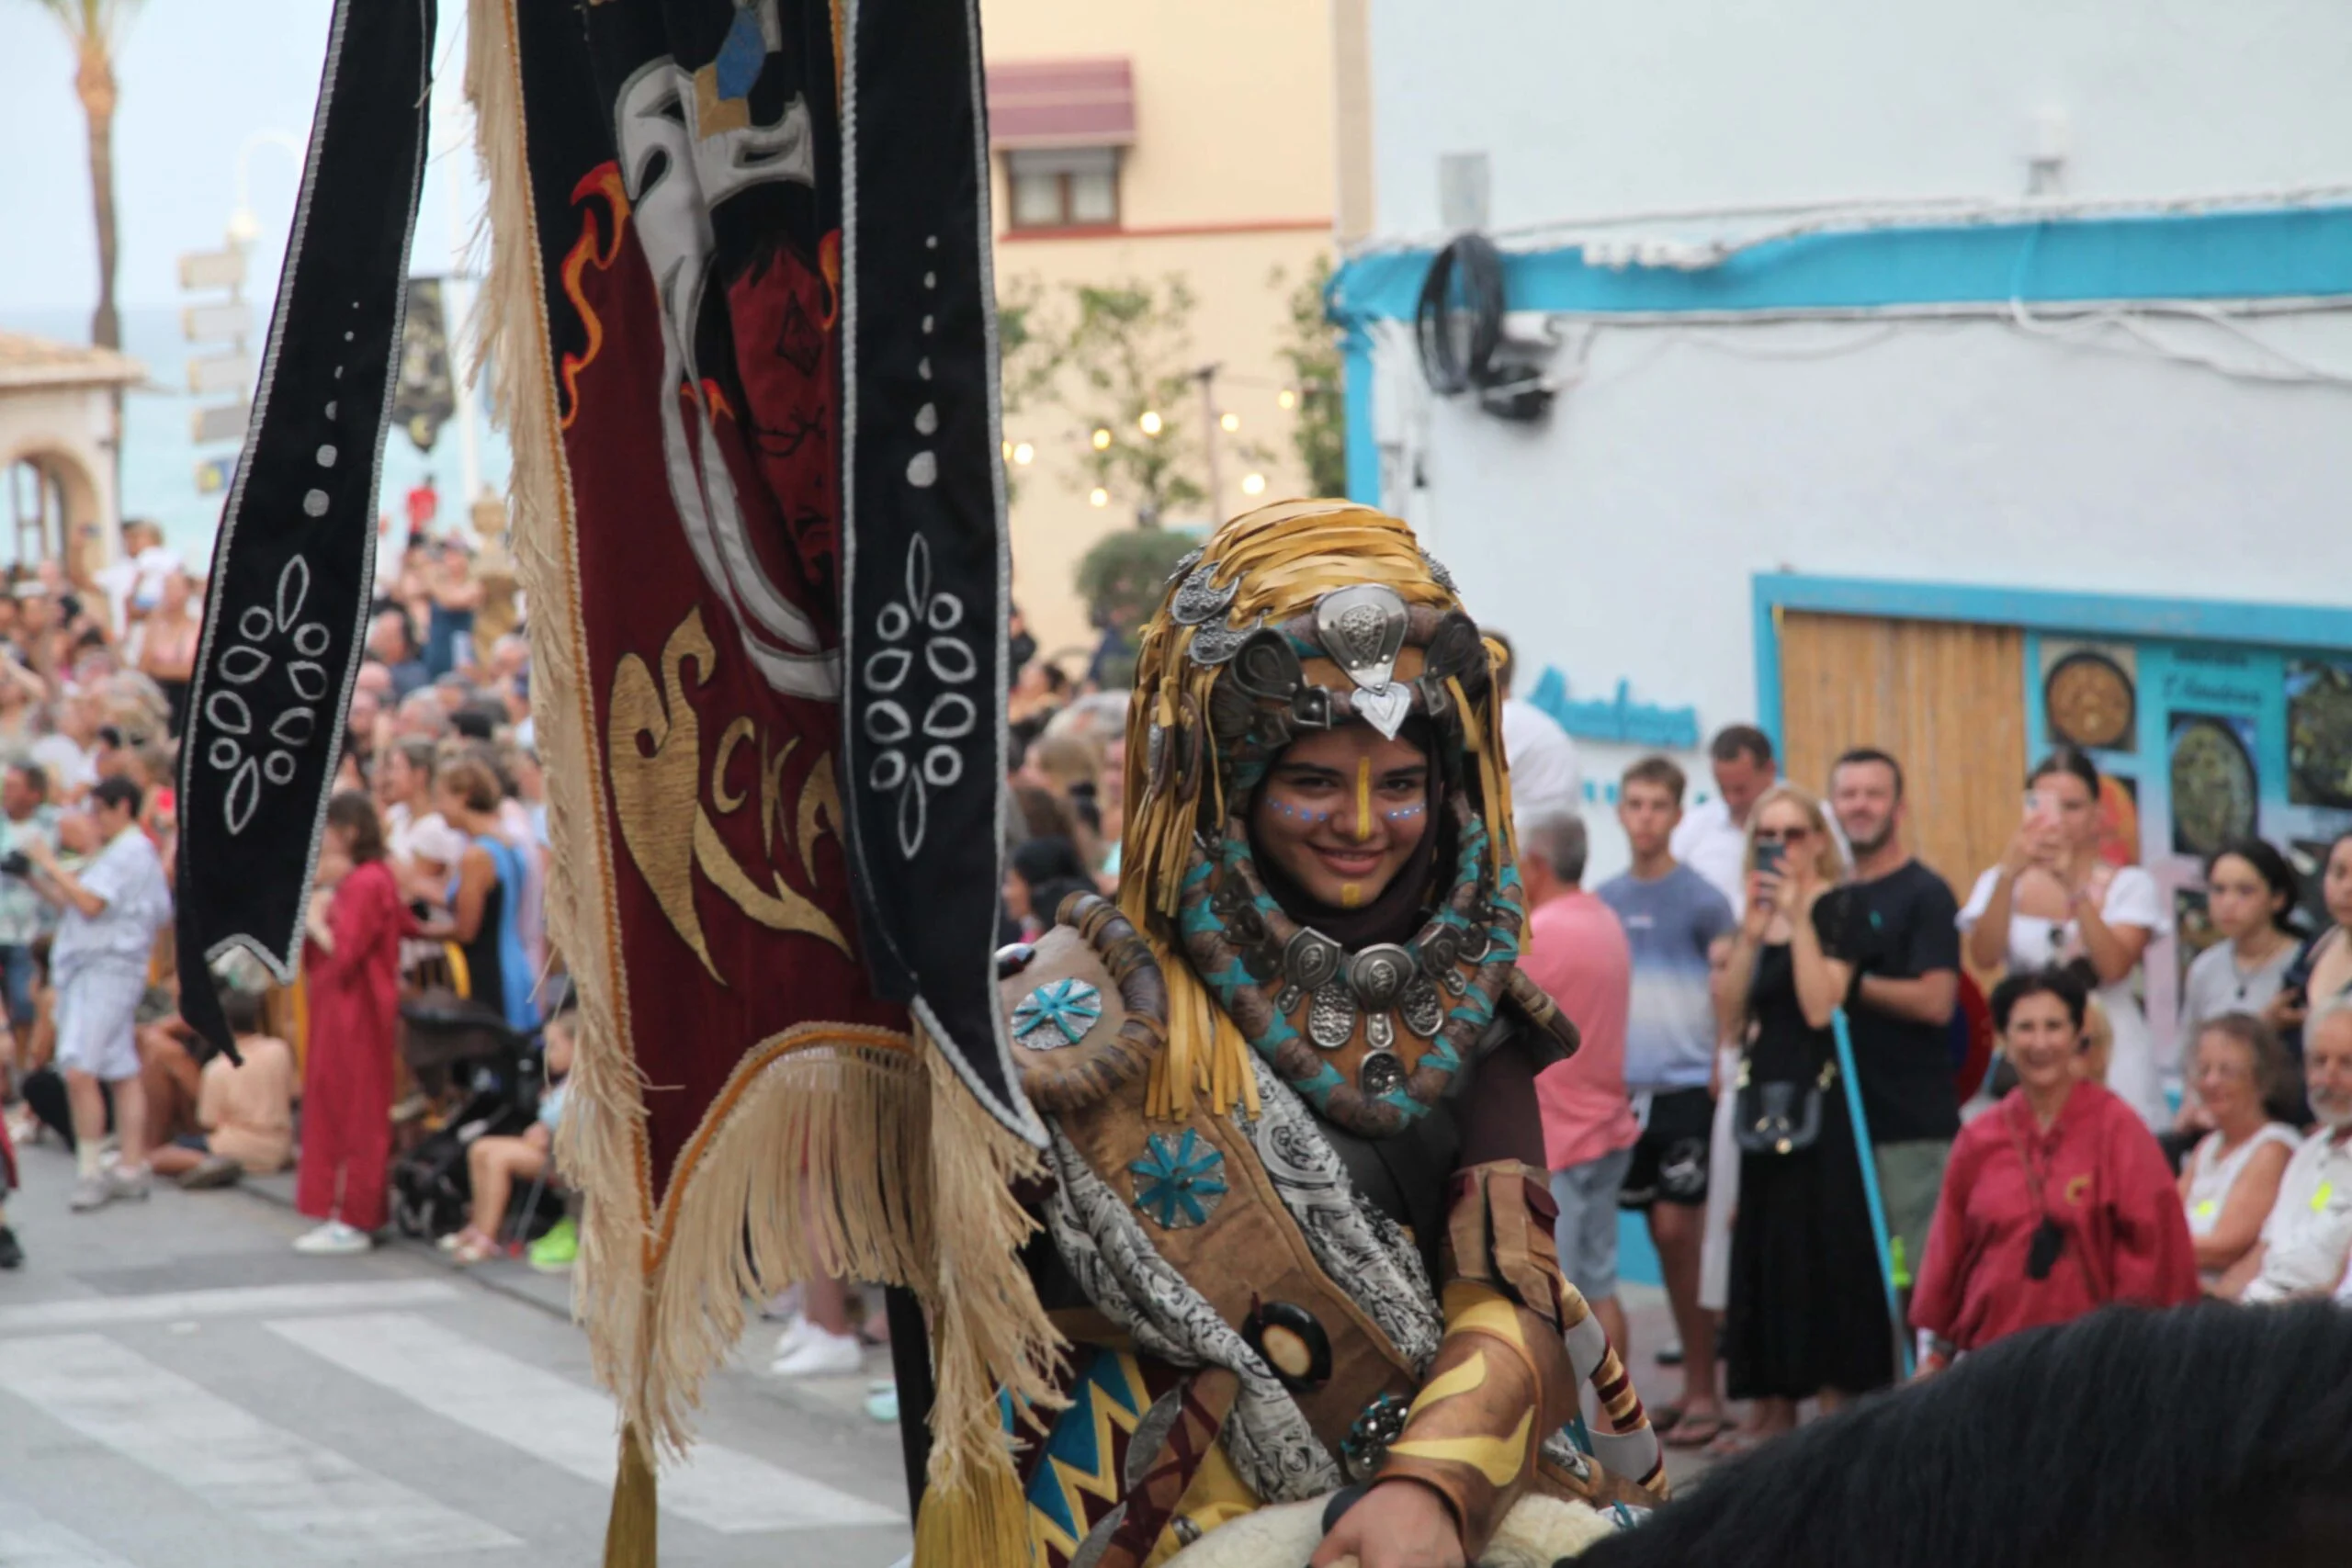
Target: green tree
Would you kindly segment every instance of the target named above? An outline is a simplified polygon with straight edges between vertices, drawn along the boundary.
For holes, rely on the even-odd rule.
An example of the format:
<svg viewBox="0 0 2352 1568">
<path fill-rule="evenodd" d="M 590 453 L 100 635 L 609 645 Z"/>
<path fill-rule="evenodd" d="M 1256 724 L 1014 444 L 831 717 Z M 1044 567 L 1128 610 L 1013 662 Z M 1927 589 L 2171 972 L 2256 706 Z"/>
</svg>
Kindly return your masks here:
<svg viewBox="0 0 2352 1568">
<path fill-rule="evenodd" d="M 1073 284 L 1051 310 L 1032 312 L 1026 326 L 1045 345 L 1034 395 L 1060 403 L 1085 433 L 1079 468 L 1080 483 L 1106 491 L 1112 502 L 1131 507 L 1138 525 L 1155 529 L 1172 513 L 1207 502 L 1200 433 L 1194 420 L 1193 367 L 1189 363 L 1189 321 L 1196 300 L 1182 276 L 1171 275 L 1156 285 L 1136 279 L 1109 285 Z"/>
<path fill-rule="evenodd" d="M 1347 477 L 1343 366 L 1338 328 L 1326 315 L 1325 295 L 1332 274 L 1331 258 L 1322 254 L 1288 296 L 1289 333 L 1275 353 L 1284 366 L 1296 398 L 1291 439 L 1314 496 L 1345 496 Z M 1280 289 L 1287 280 L 1283 270 L 1275 268 L 1271 286 Z"/>
<path fill-rule="evenodd" d="M 63 28 L 75 54 L 74 89 L 85 115 L 99 275 L 98 298 L 92 321 L 92 342 L 102 348 L 119 349 L 121 342 L 116 295 L 119 243 L 115 194 L 112 130 L 118 96 L 113 60 L 138 0 L 36 0 Z"/>
<path fill-rule="evenodd" d="M 1155 527 L 1118 528 L 1102 536 L 1080 558 L 1075 570 L 1076 586 L 1094 624 L 1114 637 L 1120 651 L 1103 660 L 1101 674 L 1107 687 L 1124 685 L 1133 680 L 1135 634 L 1156 607 L 1177 562 L 1195 543 L 1186 535 Z"/>
</svg>

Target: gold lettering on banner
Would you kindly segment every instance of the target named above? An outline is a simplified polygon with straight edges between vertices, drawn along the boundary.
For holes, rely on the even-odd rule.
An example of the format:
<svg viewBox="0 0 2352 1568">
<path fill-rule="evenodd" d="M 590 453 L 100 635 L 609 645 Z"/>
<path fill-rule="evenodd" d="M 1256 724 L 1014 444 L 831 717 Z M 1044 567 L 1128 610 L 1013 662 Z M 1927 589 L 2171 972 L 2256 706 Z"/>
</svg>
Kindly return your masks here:
<svg viewBox="0 0 2352 1568">
<path fill-rule="evenodd" d="M 767 886 L 736 859 L 703 802 L 699 723 L 682 670 L 693 659 L 695 689 L 707 684 L 717 655 L 696 609 L 681 622 L 664 644 L 660 684 L 641 657 L 626 655 L 615 668 L 607 760 L 624 843 L 673 927 L 719 984 L 727 984 L 710 953 L 695 902 L 695 870 L 751 919 L 769 929 L 811 935 L 850 955 L 850 944 L 837 923 L 815 901 L 789 887 L 777 869 L 765 866 Z M 736 716 L 721 729 L 708 773 L 708 799 L 722 818 L 747 805 L 751 792 L 729 787 L 728 773 L 738 750 L 756 744 L 763 852 L 773 859 L 776 827 L 783 819 L 783 767 L 800 741 L 791 737 L 771 756 L 768 738 L 749 716 Z M 814 881 L 813 853 L 821 809 L 827 826 L 838 832 L 839 801 L 829 757 L 820 757 L 799 795 L 795 848 L 805 875 Z"/>
<path fill-rule="evenodd" d="M 658 689 L 642 658 L 627 654 L 616 667 L 612 689 L 608 766 L 624 842 L 666 918 L 716 980 L 725 983 L 709 953 L 695 902 L 692 870 L 696 850 L 695 823 L 677 809 L 681 803 L 697 800 L 699 767 L 698 723 L 683 684 L 681 667 L 686 657 L 695 659 L 697 686 L 707 682 L 716 656 L 696 610 L 673 631 L 662 653 L 662 681 Z"/>
</svg>

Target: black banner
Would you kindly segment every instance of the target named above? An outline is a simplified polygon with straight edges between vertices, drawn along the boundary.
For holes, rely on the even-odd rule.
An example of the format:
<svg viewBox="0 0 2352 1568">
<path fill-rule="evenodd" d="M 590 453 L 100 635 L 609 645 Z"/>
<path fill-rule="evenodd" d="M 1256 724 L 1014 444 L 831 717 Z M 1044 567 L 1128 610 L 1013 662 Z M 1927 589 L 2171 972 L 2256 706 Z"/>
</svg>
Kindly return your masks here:
<svg viewBox="0 0 2352 1568">
<path fill-rule="evenodd" d="M 409 280 L 394 399 L 390 417 L 421 452 L 431 452 L 443 425 L 455 414 L 457 394 L 448 355 L 442 278 L 414 277 Z"/>
<path fill-rule="evenodd" d="M 869 966 L 878 986 L 908 1001 L 975 1094 L 1005 1126 L 1042 1143 L 1042 1128 L 1019 1090 L 999 1016 L 991 956 L 1002 875 L 999 804 L 1005 776 L 1004 647 L 1008 603 L 985 120 L 978 7 L 966 0 L 851 0 L 844 92 L 844 479 L 843 754 Z"/>
<path fill-rule="evenodd" d="M 375 502 L 387 409 L 398 367 L 407 253 L 426 150 L 435 0 L 337 0 L 310 146 L 244 451 L 216 542 L 181 761 L 177 934 L 183 1016 L 218 1044 L 229 1039 L 212 989 L 201 981 L 212 956 L 243 946 L 288 980 L 299 963 L 303 913 L 372 591 Z"/>
</svg>

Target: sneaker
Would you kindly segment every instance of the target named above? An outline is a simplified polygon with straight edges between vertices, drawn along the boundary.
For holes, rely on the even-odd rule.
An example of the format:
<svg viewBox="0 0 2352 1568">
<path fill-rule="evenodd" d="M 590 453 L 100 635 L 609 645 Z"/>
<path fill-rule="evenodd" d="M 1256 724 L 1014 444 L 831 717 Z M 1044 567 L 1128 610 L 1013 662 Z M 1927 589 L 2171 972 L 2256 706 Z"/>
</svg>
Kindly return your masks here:
<svg viewBox="0 0 2352 1568">
<path fill-rule="evenodd" d="M 372 1249 L 372 1240 L 368 1235 L 336 1219 L 323 1224 L 296 1239 L 292 1247 L 299 1253 L 311 1256 L 348 1256 L 365 1253 Z"/>
<path fill-rule="evenodd" d="M 131 1170 L 117 1165 L 108 1167 L 104 1177 L 110 1197 L 120 1200 L 143 1201 L 150 1197 L 151 1171 L 144 1164 Z"/>
<path fill-rule="evenodd" d="M 198 1166 L 182 1174 L 176 1182 L 183 1190 L 195 1190 L 216 1189 L 237 1184 L 243 1173 L 243 1167 L 235 1160 L 221 1155 L 209 1155 Z"/>
<path fill-rule="evenodd" d="M 781 1377 L 824 1376 L 852 1374 L 863 1370 L 863 1350 L 854 1335 L 834 1335 L 812 1325 L 799 1342 L 778 1355 L 770 1365 L 770 1373 Z"/>
<path fill-rule="evenodd" d="M 865 1413 L 874 1420 L 884 1423 L 896 1423 L 899 1417 L 898 1387 L 895 1381 L 884 1381 L 870 1385 L 865 1405 Z"/>
<path fill-rule="evenodd" d="M 115 1195 L 111 1184 L 105 1174 L 99 1173 L 78 1178 L 74 1184 L 69 1204 L 74 1213 L 89 1213 L 105 1206 Z"/>
<path fill-rule="evenodd" d="M 13 1270 L 19 1268 L 24 1260 L 24 1253 L 11 1228 L 0 1224 L 0 1270 Z"/>
<path fill-rule="evenodd" d="M 533 1269 L 545 1273 L 560 1273 L 568 1270 L 576 1260 L 579 1250 L 579 1239 L 575 1221 L 568 1217 L 560 1220 L 526 1250 L 526 1261 Z"/>
<path fill-rule="evenodd" d="M 806 1317 L 796 1313 L 787 1319 L 776 1340 L 773 1359 L 780 1361 L 816 1332 Z"/>
</svg>

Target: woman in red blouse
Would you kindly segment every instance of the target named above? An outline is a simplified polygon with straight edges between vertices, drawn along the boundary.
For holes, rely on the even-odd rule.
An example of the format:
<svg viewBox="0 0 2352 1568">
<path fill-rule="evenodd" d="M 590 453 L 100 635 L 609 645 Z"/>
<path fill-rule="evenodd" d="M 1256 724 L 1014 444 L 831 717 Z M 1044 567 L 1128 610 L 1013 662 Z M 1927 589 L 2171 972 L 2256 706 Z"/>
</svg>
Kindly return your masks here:
<svg viewBox="0 0 2352 1568">
<path fill-rule="evenodd" d="M 2160 1148 L 2139 1115 L 2085 1069 L 2086 992 L 2071 975 L 2055 970 L 2007 976 L 1992 993 L 1991 1010 L 2019 1081 L 2017 1089 L 1963 1129 L 1953 1148 L 1912 1304 L 1911 1322 L 1929 1338 L 1928 1368 L 2018 1330 L 2060 1323 L 2116 1302 L 2161 1306 L 2194 1302 L 2199 1291 L 2194 1251 L 2175 1183 Z"/>
</svg>

